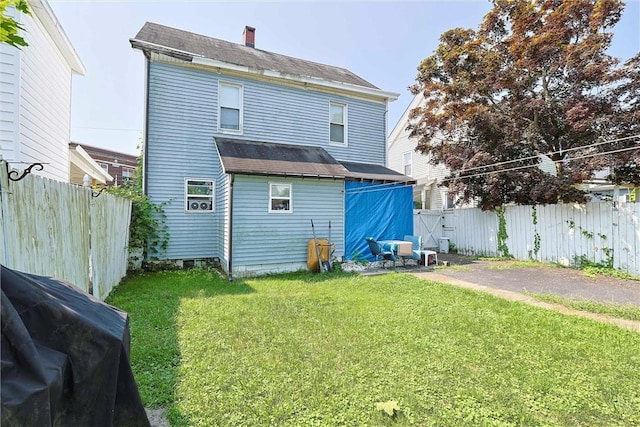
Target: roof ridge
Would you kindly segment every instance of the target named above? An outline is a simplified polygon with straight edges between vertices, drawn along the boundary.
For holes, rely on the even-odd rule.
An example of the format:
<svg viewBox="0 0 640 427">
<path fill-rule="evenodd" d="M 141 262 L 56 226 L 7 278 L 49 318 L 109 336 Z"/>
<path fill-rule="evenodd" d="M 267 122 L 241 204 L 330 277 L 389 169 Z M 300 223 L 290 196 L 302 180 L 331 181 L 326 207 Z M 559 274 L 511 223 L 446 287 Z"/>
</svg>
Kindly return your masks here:
<svg viewBox="0 0 640 427">
<path fill-rule="evenodd" d="M 146 43 L 185 54 L 194 58 L 215 60 L 226 63 L 260 71 L 269 71 L 296 76 L 316 78 L 331 82 L 337 82 L 374 90 L 381 91 L 378 87 L 346 68 L 305 59 L 253 47 L 249 47 L 243 44 L 229 41 L 214 37 L 153 22 L 147 21 L 134 38 L 129 40 L 134 48 L 140 48 L 137 43 Z"/>
<path fill-rule="evenodd" d="M 153 22 L 147 21 L 147 23 L 193 35 L 198 37 L 202 37 L 208 39 L 212 39 L 238 47 L 251 51 L 259 51 L 265 53 L 295 60 L 307 62 L 313 64 L 342 70 L 350 73 L 354 73 L 345 67 L 337 66 L 293 56 L 254 47 L 249 47 L 241 43 L 234 42 L 190 31 Z"/>
</svg>

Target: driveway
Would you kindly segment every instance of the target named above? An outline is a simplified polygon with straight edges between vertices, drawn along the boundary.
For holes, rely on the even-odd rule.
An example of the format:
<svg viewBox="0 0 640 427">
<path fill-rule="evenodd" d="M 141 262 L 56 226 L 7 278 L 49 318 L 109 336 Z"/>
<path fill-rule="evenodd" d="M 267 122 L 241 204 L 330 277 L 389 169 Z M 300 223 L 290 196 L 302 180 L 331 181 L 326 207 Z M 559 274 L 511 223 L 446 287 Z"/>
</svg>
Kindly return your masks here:
<svg viewBox="0 0 640 427">
<path fill-rule="evenodd" d="M 559 305 L 539 301 L 527 295 L 528 293 L 557 295 L 578 301 L 588 300 L 598 302 L 640 306 L 640 281 L 618 279 L 607 277 L 589 278 L 579 270 L 542 264 L 534 267 L 519 267 L 508 261 L 480 261 L 452 254 L 439 254 L 438 259 L 449 263 L 450 267 L 440 267 L 433 271 L 427 271 L 423 268 L 418 268 L 412 271 L 408 267 L 406 273 L 412 273 L 420 278 L 486 292 L 503 298 L 558 311 L 566 314 L 575 315 L 613 324 L 640 333 L 640 322 L 576 310 Z"/>
<path fill-rule="evenodd" d="M 542 264 L 531 267 L 516 267 L 509 261 L 479 261 L 466 257 L 453 254 L 439 254 L 439 261 L 448 261 L 451 266 L 438 268 L 434 273 L 447 277 L 503 290 L 521 293 L 548 294 L 556 295 L 579 301 L 586 300 L 623 305 L 632 305 L 640 307 L 640 281 L 616 279 L 609 277 L 603 277 L 591 278 L 583 274 L 581 270 L 561 267 L 549 264 Z"/>
</svg>

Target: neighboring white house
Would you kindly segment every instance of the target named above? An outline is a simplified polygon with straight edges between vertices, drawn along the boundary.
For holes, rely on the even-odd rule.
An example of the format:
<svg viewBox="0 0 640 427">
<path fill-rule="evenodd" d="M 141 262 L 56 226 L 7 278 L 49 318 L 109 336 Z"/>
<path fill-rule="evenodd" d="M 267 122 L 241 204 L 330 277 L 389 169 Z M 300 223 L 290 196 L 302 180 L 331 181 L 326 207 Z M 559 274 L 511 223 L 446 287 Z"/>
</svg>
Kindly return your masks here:
<svg viewBox="0 0 640 427">
<path fill-rule="evenodd" d="M 28 46 L 18 49 L 4 43 L 0 44 L 0 129 L 0 154 L 14 169 L 24 169 L 31 163 L 44 163 L 44 170 L 33 173 L 65 182 L 70 181 L 70 155 L 69 151 L 72 80 L 73 74 L 84 75 L 85 69 L 76 52 L 46 0 L 28 0 L 31 15 L 25 15 L 12 8 L 6 11 L 26 29 L 22 34 Z M 92 176 L 91 171 L 84 171 Z"/>
<path fill-rule="evenodd" d="M 409 132 L 405 129 L 409 123 L 409 117 L 411 110 L 425 104 L 423 94 L 419 94 L 414 97 L 389 136 L 387 146 L 387 164 L 389 168 L 416 179 L 413 191 L 414 208 L 438 210 L 456 207 L 455 198 L 449 195 L 446 188 L 438 185 L 448 175 L 448 169 L 443 165 L 432 165 L 429 161 L 429 157 L 415 151 L 417 140 L 409 137 Z"/>
</svg>

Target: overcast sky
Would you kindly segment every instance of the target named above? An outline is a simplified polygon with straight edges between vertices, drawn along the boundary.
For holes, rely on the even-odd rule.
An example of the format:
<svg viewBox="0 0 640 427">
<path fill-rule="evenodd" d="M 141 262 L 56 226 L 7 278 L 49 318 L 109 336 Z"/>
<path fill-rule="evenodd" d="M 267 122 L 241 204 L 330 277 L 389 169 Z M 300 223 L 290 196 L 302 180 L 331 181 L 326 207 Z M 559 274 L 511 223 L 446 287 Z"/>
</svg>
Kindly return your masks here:
<svg viewBox="0 0 640 427">
<path fill-rule="evenodd" d="M 247 25 L 256 27 L 256 48 L 313 61 L 346 68 L 384 90 L 400 93 L 399 99 L 389 105 L 388 130 L 392 130 L 413 96 L 406 90 L 414 81 L 420 61 L 430 55 L 437 46 L 439 37 L 446 30 L 457 27 L 476 28 L 492 5 L 486 0 L 409 1 L 405 2 L 389 1 L 358 2 L 349 0 L 335 1 L 128 1 L 48 0 L 86 68 L 86 75 L 73 77 L 71 140 L 76 142 L 134 154 L 142 136 L 144 109 L 144 58 L 141 52 L 130 47 L 129 39 L 134 37 L 146 21 L 153 22 L 241 44 L 243 28 Z M 616 27 L 611 54 L 625 61 L 640 51 L 640 0 L 628 0 L 622 20 Z"/>
</svg>

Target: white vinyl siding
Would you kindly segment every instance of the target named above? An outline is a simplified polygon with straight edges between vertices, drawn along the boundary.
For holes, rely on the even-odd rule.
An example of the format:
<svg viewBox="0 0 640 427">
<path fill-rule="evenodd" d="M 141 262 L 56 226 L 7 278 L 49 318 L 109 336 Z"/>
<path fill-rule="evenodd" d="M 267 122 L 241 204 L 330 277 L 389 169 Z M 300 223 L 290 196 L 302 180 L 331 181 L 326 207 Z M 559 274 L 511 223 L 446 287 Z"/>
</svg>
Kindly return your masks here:
<svg viewBox="0 0 640 427">
<path fill-rule="evenodd" d="M 44 163 L 44 170 L 33 172 L 39 175 L 66 182 L 70 180 L 70 166 L 68 145 L 70 141 L 70 115 L 72 70 L 51 37 L 35 15 L 27 15 L 21 14 L 22 24 L 26 30 L 24 37 L 30 46 L 18 50 L 5 44 L 0 45 L 2 64 L 2 110 L 10 107 L 10 115 L 2 114 L 2 154 L 6 160 L 23 163 L 12 166 L 23 170 L 30 163 L 39 162 Z M 6 128 L 9 132 L 5 132 L 5 117 L 9 118 Z M 4 89 L 9 89 L 10 95 L 5 97 Z M 5 75 L 5 60 L 9 74 Z M 12 139 L 12 143 L 6 144 L 5 140 Z M 5 151 L 5 146 L 13 149 Z"/>
<path fill-rule="evenodd" d="M 403 171 L 404 175 L 412 177 L 412 153 L 410 150 L 409 152 L 405 152 L 403 155 Z"/>
<path fill-rule="evenodd" d="M 19 128 L 20 82 L 20 63 L 19 50 L 10 46 L 5 43 L 0 43 L 0 65 L 1 69 L 0 76 L 0 107 L 0 152 L 5 160 L 11 161 L 12 160 L 19 161 Z"/>
<path fill-rule="evenodd" d="M 330 143 L 337 144 L 347 145 L 347 106 L 344 104 L 334 102 L 330 102 L 330 116 L 329 125 Z"/>
<path fill-rule="evenodd" d="M 243 102 L 243 96 L 242 85 L 220 81 L 218 89 L 218 115 L 219 119 L 218 128 L 219 132 L 242 133 L 242 128 L 243 110 L 242 106 Z"/>
</svg>

